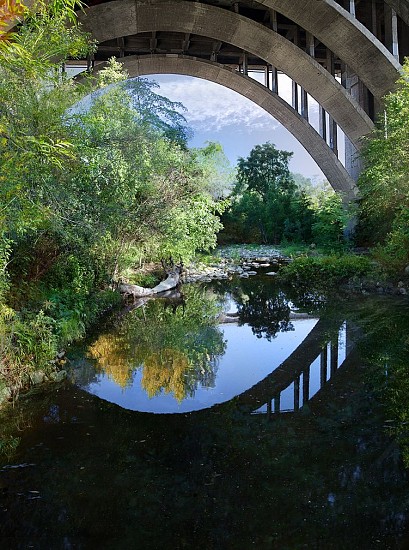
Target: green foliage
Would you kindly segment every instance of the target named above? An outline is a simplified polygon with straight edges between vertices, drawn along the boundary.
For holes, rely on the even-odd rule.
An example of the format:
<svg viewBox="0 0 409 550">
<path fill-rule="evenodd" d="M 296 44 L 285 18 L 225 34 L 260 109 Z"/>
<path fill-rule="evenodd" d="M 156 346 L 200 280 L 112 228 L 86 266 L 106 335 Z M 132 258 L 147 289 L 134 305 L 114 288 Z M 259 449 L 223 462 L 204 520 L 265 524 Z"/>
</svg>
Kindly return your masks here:
<svg viewBox="0 0 409 550">
<path fill-rule="evenodd" d="M 341 256 L 336 255 L 321 257 L 300 257 L 295 259 L 289 264 L 283 267 L 280 271 L 279 275 L 280 279 L 293 286 L 297 287 L 311 287 L 316 289 L 336 287 L 347 282 L 354 277 L 361 277 L 367 274 L 371 270 L 372 266 L 371 262 L 367 257 L 346 254 Z"/>
<path fill-rule="evenodd" d="M 74 10 L 82 5 L 72 0 L 40 1 L 24 12 L 24 19 L 12 40 L 4 39 L 0 45 L 0 245 L 0 326 L 2 378 L 18 390 L 34 368 L 46 370 L 57 350 L 83 335 L 90 324 L 119 298 L 108 289 L 111 281 L 132 270 L 145 257 L 171 253 L 175 256 L 192 257 L 196 249 L 207 250 L 214 245 L 220 224 L 218 216 L 226 205 L 217 199 L 224 189 L 228 171 L 220 145 L 210 144 L 202 150 L 189 151 L 186 146 L 188 130 L 179 105 L 157 94 L 154 85 L 145 79 L 128 80 L 121 64 L 112 59 L 96 78 L 83 78 L 81 82 L 68 80 L 60 66 L 66 59 L 91 53 L 94 46 L 78 24 Z M 93 89 L 93 94 L 86 107 L 80 101 Z"/>
<path fill-rule="evenodd" d="M 374 250 L 374 257 L 382 264 L 385 271 L 388 275 L 393 277 L 398 274 L 401 276 L 409 261 L 409 209 L 404 206 L 399 209 L 397 208 L 394 219 L 392 223 L 391 228 L 383 245 L 378 245 Z"/>
<path fill-rule="evenodd" d="M 407 211 L 409 204 L 409 82 L 409 60 L 405 61 L 401 76 L 397 83 L 397 89 L 385 97 L 385 110 L 380 116 L 373 134 L 367 143 L 363 154 L 366 166 L 358 182 L 361 195 L 359 232 L 361 240 L 366 244 L 380 244 L 379 255 L 387 267 L 399 271 L 409 263 L 409 250 L 407 240 Z"/>
<path fill-rule="evenodd" d="M 342 202 L 342 198 L 339 194 L 333 193 L 324 193 L 319 196 L 317 205 L 315 209 L 312 227 L 312 238 L 314 243 L 325 250 L 342 250 L 345 246 L 344 232 L 348 221 L 348 214 L 345 207 Z"/>
<path fill-rule="evenodd" d="M 192 259 L 197 251 L 205 252 L 216 247 L 217 233 L 222 227 L 218 215 L 222 213 L 226 205 L 226 202 L 215 202 L 210 196 L 202 195 L 192 197 L 189 201 L 184 200 L 170 212 L 165 237 L 159 251 L 161 256 L 181 257 L 186 261 Z"/>
<path fill-rule="evenodd" d="M 246 190 L 253 191 L 259 194 L 264 201 L 269 193 L 278 191 L 283 192 L 294 187 L 294 183 L 289 171 L 288 164 L 293 153 L 278 150 L 272 143 L 268 142 L 262 145 L 258 145 L 253 148 L 246 159 L 239 157 L 238 162 L 236 194 Z"/>
<path fill-rule="evenodd" d="M 247 159 L 239 159 L 237 173 L 237 183 L 233 191 L 231 207 L 222 218 L 225 229 L 220 238 L 222 242 L 258 242 L 279 244 L 292 242 L 303 243 L 314 243 L 328 250 L 338 250 L 344 247 L 344 231 L 348 218 L 340 196 L 335 194 L 328 184 L 314 186 L 310 180 L 298 174 L 293 177 L 288 168 L 291 153 L 277 150 L 271 143 L 255 146 Z"/>
</svg>

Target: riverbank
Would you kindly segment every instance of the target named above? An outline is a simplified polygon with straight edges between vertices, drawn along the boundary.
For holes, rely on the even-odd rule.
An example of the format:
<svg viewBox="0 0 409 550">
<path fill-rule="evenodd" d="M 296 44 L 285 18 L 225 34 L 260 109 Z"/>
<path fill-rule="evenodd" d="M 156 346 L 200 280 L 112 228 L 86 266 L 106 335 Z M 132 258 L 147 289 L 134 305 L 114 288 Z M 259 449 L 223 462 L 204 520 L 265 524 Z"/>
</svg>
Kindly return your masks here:
<svg viewBox="0 0 409 550">
<path fill-rule="evenodd" d="M 208 282 L 218 279 L 227 279 L 233 276 L 237 276 L 241 278 L 246 278 L 256 275 L 261 267 L 264 273 L 268 267 L 272 269 L 266 273 L 272 276 L 277 274 L 280 267 L 293 261 L 289 257 L 284 255 L 281 251 L 274 247 L 263 245 L 257 246 L 235 245 L 217 248 L 207 263 L 199 260 L 190 263 L 185 269 L 182 278 L 182 282 L 186 283 L 195 282 Z"/>
</svg>

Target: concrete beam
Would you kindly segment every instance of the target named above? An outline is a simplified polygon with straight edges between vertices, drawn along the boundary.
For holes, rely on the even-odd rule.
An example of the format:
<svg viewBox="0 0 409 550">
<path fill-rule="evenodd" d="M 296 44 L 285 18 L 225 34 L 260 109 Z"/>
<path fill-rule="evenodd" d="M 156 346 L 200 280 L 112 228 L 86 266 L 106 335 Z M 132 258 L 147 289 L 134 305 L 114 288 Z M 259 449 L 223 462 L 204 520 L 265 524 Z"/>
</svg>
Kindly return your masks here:
<svg viewBox="0 0 409 550">
<path fill-rule="evenodd" d="M 351 67 L 372 93 L 379 100 L 394 88 L 397 79 L 401 68 L 400 64 L 383 44 L 363 25 L 350 13 L 333 0 L 258 0 L 261 4 L 282 14 L 298 24 L 317 38 L 349 66 Z M 407 0 L 388 0 L 388 2 L 402 18 L 409 15 L 409 4 Z"/>
<path fill-rule="evenodd" d="M 155 74 L 177 74 L 193 76 L 217 83 L 234 91 L 249 99 L 261 107 L 287 128 L 313 158 L 325 175 L 335 190 L 344 193 L 346 200 L 356 198 L 356 188 L 355 183 L 337 157 L 311 125 L 286 102 L 257 81 L 221 64 L 192 57 L 169 54 L 170 55 L 136 56 L 127 56 L 120 60 L 130 77 Z M 94 69 L 94 73 L 104 67 L 100 64 Z"/>
<path fill-rule="evenodd" d="M 386 2 L 391 8 L 395 10 L 395 11 L 403 21 L 405 24 L 409 26 L 409 1 L 407 0 L 386 0 Z"/>
<path fill-rule="evenodd" d="M 259 57 L 283 72 L 300 85 L 329 113 L 356 147 L 361 148 L 360 139 L 372 130 L 373 123 L 365 112 L 344 88 L 314 59 L 277 33 L 251 20 L 233 12 L 197 2 L 192 3 L 184 1 L 141 4 L 132 0 L 116 0 L 89 8 L 78 16 L 92 36 L 99 42 L 144 32 L 165 31 L 197 34 L 230 44 Z"/>
</svg>

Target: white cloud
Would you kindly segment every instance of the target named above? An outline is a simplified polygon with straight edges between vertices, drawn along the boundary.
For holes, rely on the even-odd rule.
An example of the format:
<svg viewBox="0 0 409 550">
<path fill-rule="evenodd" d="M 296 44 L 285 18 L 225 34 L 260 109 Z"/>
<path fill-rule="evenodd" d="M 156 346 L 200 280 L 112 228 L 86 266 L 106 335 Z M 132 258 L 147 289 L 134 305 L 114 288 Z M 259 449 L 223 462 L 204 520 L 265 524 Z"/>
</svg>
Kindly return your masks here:
<svg viewBox="0 0 409 550">
<path fill-rule="evenodd" d="M 246 98 L 220 85 L 200 79 L 189 77 L 166 78 L 156 75 L 151 78 L 161 84 L 159 93 L 174 101 L 179 101 L 188 109 L 184 116 L 195 131 L 218 132 L 227 127 L 234 128 L 236 132 L 241 129 L 247 133 L 256 130 L 267 128 L 271 130 L 278 126 L 277 122 L 261 108 Z"/>
</svg>

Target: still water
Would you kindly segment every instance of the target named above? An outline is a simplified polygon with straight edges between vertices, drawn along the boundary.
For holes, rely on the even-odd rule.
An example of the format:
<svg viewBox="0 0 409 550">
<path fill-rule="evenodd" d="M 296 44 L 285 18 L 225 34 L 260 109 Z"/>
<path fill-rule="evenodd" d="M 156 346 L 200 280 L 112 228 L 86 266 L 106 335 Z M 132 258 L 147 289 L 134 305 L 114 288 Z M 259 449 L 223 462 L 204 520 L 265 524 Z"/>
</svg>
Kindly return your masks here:
<svg viewBox="0 0 409 550">
<path fill-rule="evenodd" d="M 407 525 L 409 506 L 408 464 L 409 372 L 408 349 L 409 308 L 406 300 L 381 297 L 332 298 L 311 291 L 297 292 L 280 288 L 270 276 L 185 286 L 183 291 L 132 305 L 108 318 L 83 345 L 70 351 L 70 381 L 61 387 L 28 396 L 1 418 L 1 441 L 18 444 L 16 450 L 0 458 L 0 548 L 222 549 L 375 548 L 408 548 Z"/>
</svg>

